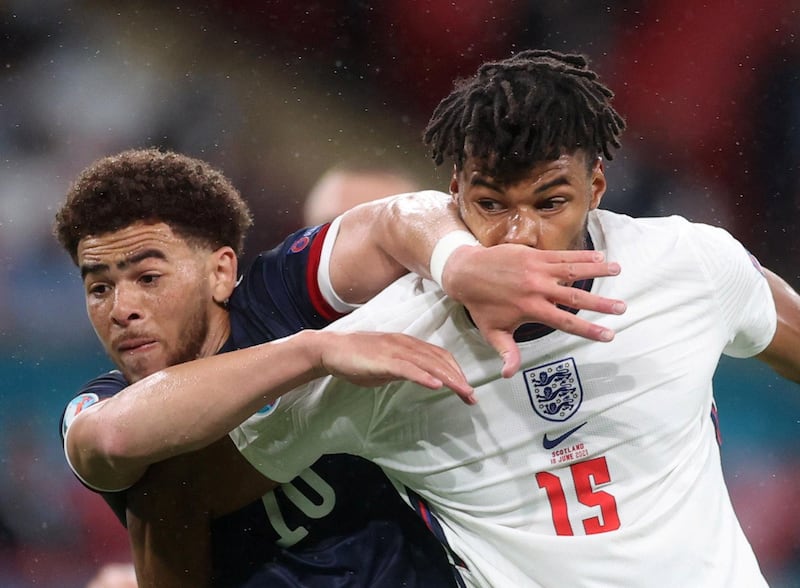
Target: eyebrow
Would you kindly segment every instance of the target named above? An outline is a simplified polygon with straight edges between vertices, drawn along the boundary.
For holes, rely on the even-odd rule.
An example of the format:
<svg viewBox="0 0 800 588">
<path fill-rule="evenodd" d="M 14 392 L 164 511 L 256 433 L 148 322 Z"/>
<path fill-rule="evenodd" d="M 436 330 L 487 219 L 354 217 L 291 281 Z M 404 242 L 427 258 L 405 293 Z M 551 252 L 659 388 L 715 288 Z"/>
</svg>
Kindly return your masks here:
<svg viewBox="0 0 800 588">
<path fill-rule="evenodd" d="M 538 193 L 544 192 L 558 186 L 566 185 L 570 185 L 568 178 L 564 176 L 559 177 L 554 179 L 539 186 L 535 190 L 535 192 Z"/>
<path fill-rule="evenodd" d="M 534 193 L 541 193 L 558 186 L 566 185 L 570 185 L 568 178 L 564 176 L 560 176 L 535 188 Z M 481 176 L 473 176 L 470 181 L 471 185 L 476 186 L 483 186 L 495 191 L 500 192 L 502 191 L 499 185 Z"/>
<path fill-rule="evenodd" d="M 481 176 L 473 176 L 470 179 L 470 184 L 473 186 L 482 186 L 490 189 L 496 191 L 500 192 L 501 190 L 500 186 L 489 180 Z"/>
<path fill-rule="evenodd" d="M 131 265 L 139 263 L 147 259 L 155 258 L 156 259 L 167 260 L 166 256 L 160 249 L 146 249 L 117 263 L 116 266 L 120 271 Z M 97 264 L 85 264 L 81 265 L 81 276 L 83 280 L 87 275 L 100 273 L 109 270 L 109 264 L 99 263 Z"/>
</svg>

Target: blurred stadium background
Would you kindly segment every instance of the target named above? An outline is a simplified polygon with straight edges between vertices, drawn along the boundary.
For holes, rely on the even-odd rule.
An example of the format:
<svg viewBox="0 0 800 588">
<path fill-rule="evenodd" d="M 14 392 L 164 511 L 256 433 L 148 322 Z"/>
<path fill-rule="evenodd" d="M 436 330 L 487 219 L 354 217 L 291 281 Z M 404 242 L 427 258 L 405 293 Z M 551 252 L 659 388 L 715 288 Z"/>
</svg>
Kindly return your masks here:
<svg viewBox="0 0 800 588">
<path fill-rule="evenodd" d="M 101 502 L 72 479 L 61 453 L 57 425 L 62 406 L 81 383 L 109 366 L 85 317 L 80 281 L 70 262 L 49 234 L 53 214 L 72 178 L 94 158 L 134 146 L 162 146 L 186 152 L 219 165 L 253 204 L 257 224 L 248 244 L 248 255 L 270 246 L 300 223 L 301 202 L 314 181 L 330 164 L 353 159 L 385 160 L 408 167 L 429 186 L 446 190 L 448 170 L 436 172 L 421 145 L 420 133 L 432 109 L 459 76 L 471 74 L 479 63 L 522 49 L 542 47 L 586 53 L 617 94 L 617 105 L 629 122 L 622 152 L 607 168 L 611 187 L 603 204 L 608 208 L 640 215 L 677 213 L 730 228 L 762 261 L 800 289 L 800 39 L 800 8 L 795 0 L 628 0 L 604 3 L 591 0 L 337 1 L 218 0 L 174 2 L 133 0 L 123 3 L 57 0 L 7 0 L 0 4 L 0 471 L 0 585 L 11 588 L 33 586 L 80 587 L 101 563 L 127 558 L 127 538 Z M 737 510 L 769 580 L 776 587 L 800 586 L 800 434 L 800 391 L 752 362 L 723 361 L 716 379 L 727 478 Z"/>
</svg>

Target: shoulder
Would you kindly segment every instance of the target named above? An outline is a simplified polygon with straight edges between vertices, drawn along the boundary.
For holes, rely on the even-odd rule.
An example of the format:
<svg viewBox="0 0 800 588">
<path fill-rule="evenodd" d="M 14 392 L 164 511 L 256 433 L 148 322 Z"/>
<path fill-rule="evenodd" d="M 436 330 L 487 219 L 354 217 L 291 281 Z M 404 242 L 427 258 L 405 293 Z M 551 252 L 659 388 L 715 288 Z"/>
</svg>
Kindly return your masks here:
<svg viewBox="0 0 800 588">
<path fill-rule="evenodd" d="M 297 262 L 302 270 L 306 267 L 309 255 L 319 247 L 331 225 L 327 224 L 317 226 L 302 228 L 290 234 L 279 243 L 271 249 L 262 252 L 255 257 L 244 273 L 244 278 L 249 279 L 255 276 L 261 276 L 266 272 L 283 271 L 289 261 Z M 317 241 L 321 242 L 314 247 Z"/>
<path fill-rule="evenodd" d="M 649 262 L 656 258 L 663 260 L 699 259 L 711 255 L 718 259 L 741 256 L 745 248 L 724 228 L 691 221 L 681 216 L 676 215 L 661 217 L 636 218 L 604 210 L 595 210 L 589 216 L 589 230 L 596 248 L 609 251 L 609 255 L 619 260 L 623 255 L 634 258 L 640 258 Z"/>
<path fill-rule="evenodd" d="M 693 224 L 687 218 L 677 215 L 658 217 L 635 217 L 606 210 L 597 209 L 591 212 L 589 218 L 589 228 L 594 240 L 596 234 L 602 238 L 608 239 L 628 238 L 632 236 L 640 236 L 645 238 L 649 241 L 668 241 L 673 240 L 683 235 L 686 231 L 690 231 Z"/>
<path fill-rule="evenodd" d="M 727 229 L 720 227 L 702 223 L 694 222 L 680 215 L 674 215 L 659 217 L 634 217 L 606 210 L 597 209 L 591 212 L 589 219 L 589 227 L 593 237 L 596 232 L 607 238 L 615 236 L 619 233 L 624 236 L 637 234 L 645 236 L 647 240 L 673 242 L 679 239 L 689 238 L 696 240 L 728 241 L 735 240 Z"/>
<path fill-rule="evenodd" d="M 303 328 L 321 328 L 340 315 L 330 306 L 321 292 L 317 278 L 317 271 L 321 261 L 322 247 L 330 225 L 323 225 L 298 230 L 287 237 L 276 247 L 257 256 L 243 273 L 229 301 L 233 334 L 237 347 L 246 346 L 295 333 Z"/>
</svg>

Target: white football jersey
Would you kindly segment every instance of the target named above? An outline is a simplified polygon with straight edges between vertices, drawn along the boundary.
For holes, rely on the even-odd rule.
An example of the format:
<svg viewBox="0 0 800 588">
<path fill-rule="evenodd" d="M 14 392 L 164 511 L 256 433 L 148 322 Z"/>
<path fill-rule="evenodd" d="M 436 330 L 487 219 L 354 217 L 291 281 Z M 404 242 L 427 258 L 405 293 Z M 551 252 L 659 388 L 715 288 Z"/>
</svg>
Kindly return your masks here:
<svg viewBox="0 0 800 588">
<path fill-rule="evenodd" d="M 720 355 L 753 356 L 769 345 L 776 327 L 775 304 L 757 262 L 725 230 L 691 223 L 682 218 L 636 219 L 605 211 L 591 212 L 589 228 L 594 246 L 623 267 L 619 276 L 593 280 L 592 293 L 627 301 L 628 311 L 619 317 L 580 310 L 580 316 L 616 330 L 616 339 L 604 344 L 556 331 L 520 344 L 523 368 L 509 380 L 500 378 L 501 361 L 470 321 L 464 308 L 443 295 L 434 283 L 407 275 L 372 301 L 331 327 L 337 330 L 402 331 L 451 350 L 474 387 L 479 404 L 470 408 L 449 391 L 434 392 L 403 381 L 369 391 L 329 377 L 284 396 L 272 414 L 256 415 L 230 434 L 244 455 L 269 478 L 287 482 L 324 453 L 347 452 L 378 462 L 409 501 L 408 488 L 423 499 L 453 552 L 464 564 L 458 568 L 467 585 L 498 587 L 653 587 L 752 588 L 766 583 L 732 508 L 722 475 L 713 409 L 712 378 Z"/>
</svg>

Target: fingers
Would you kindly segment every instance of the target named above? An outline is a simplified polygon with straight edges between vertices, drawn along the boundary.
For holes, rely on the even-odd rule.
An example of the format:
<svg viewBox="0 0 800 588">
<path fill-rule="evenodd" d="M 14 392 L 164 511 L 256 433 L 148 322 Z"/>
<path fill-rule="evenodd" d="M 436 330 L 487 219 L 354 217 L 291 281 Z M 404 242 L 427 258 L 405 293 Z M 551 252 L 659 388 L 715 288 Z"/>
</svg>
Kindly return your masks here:
<svg viewBox="0 0 800 588">
<path fill-rule="evenodd" d="M 521 357 L 519 349 L 511 333 L 499 330 L 493 330 L 483 334 L 486 340 L 499 354 L 503 361 L 503 367 L 501 372 L 502 378 L 510 378 L 519 370 L 521 363 Z"/>
<path fill-rule="evenodd" d="M 587 310 L 599 312 L 606 314 L 622 314 L 626 311 L 627 307 L 625 302 L 621 300 L 602 297 L 581 289 L 569 286 L 557 286 L 552 297 L 552 302 L 574 309 Z"/>
<path fill-rule="evenodd" d="M 536 254 L 543 261 L 550 263 L 563 263 L 567 264 L 576 263 L 600 263 L 605 261 L 605 256 L 603 252 L 594 250 L 579 249 L 577 250 L 544 250 L 538 249 Z"/>
<path fill-rule="evenodd" d="M 571 283 L 581 280 L 592 278 L 615 276 L 619 274 L 621 270 L 620 265 L 616 262 L 571 262 L 569 263 L 557 263 L 549 264 L 549 273 L 563 283 Z"/>
<path fill-rule="evenodd" d="M 360 386 L 379 386 L 395 380 L 407 380 L 433 390 L 447 387 L 457 394 L 466 404 L 475 404 L 474 390 L 468 383 L 462 370 L 449 351 L 411 336 L 397 333 L 341 333 L 339 344 L 326 348 L 323 364 L 328 372 Z"/>
<path fill-rule="evenodd" d="M 551 304 L 548 309 L 544 310 L 540 313 L 540 322 L 552 328 L 588 339 L 601 342 L 608 342 L 614 339 L 615 334 L 613 330 L 598 324 L 592 323 L 567 310 L 563 310 Z"/>
<path fill-rule="evenodd" d="M 561 321 L 561 326 L 555 328 L 559 330 L 599 342 L 609 342 L 613 340 L 615 336 L 615 332 L 611 329 L 589 322 L 574 315 L 566 311 L 559 311 L 569 315 Z"/>
<path fill-rule="evenodd" d="M 407 359 L 407 371 L 403 377 L 434 390 L 439 389 L 445 386 L 452 390 L 468 405 L 476 404 L 477 400 L 474 395 L 474 391 L 467 381 L 465 375 L 450 352 L 442 348 L 404 335 L 399 336 L 408 338 L 410 344 L 418 348 L 413 358 Z"/>
<path fill-rule="evenodd" d="M 615 334 L 613 330 L 599 324 L 592 323 L 562 308 L 591 311 L 609 315 L 619 315 L 626 311 L 625 301 L 596 295 L 574 285 L 583 280 L 616 276 L 622 271 L 619 263 L 606 261 L 604 252 L 591 250 L 541 250 L 518 244 L 502 244 L 487 248 L 468 248 L 468 256 L 460 255 L 461 264 L 450 280 L 450 288 L 447 293 L 466 306 L 473 320 L 487 341 L 500 355 L 503 361 L 502 376 L 509 377 L 519 370 L 521 364 L 519 350 L 513 339 L 513 332 L 521 325 L 527 323 L 539 323 L 555 329 L 591 340 L 605 342 L 613 340 Z"/>
<path fill-rule="evenodd" d="M 465 404 L 472 405 L 477 403 L 473 388 L 469 385 L 460 369 L 456 373 L 449 367 L 444 368 L 434 367 L 424 368 L 414 363 L 408 362 L 402 362 L 398 371 L 397 376 L 433 390 L 438 390 L 445 386 L 454 392 Z"/>
</svg>

